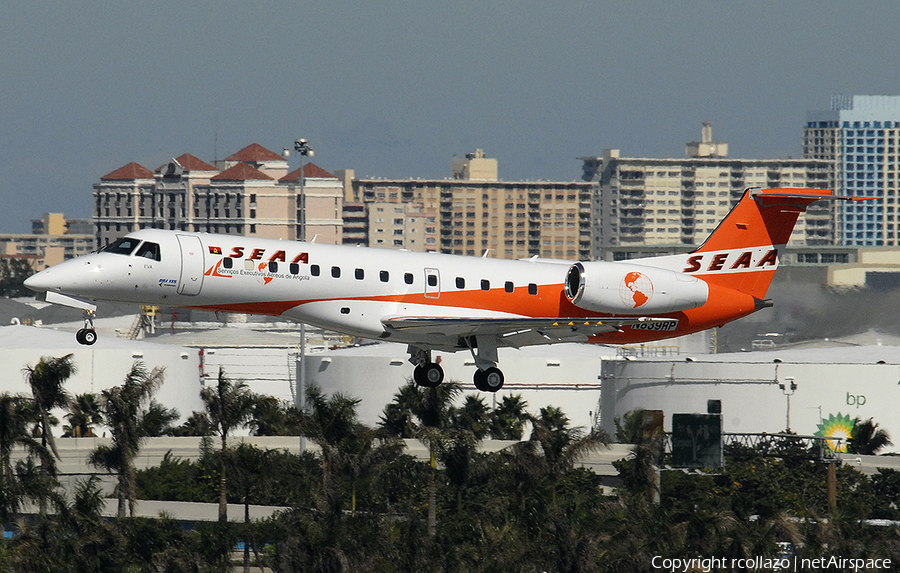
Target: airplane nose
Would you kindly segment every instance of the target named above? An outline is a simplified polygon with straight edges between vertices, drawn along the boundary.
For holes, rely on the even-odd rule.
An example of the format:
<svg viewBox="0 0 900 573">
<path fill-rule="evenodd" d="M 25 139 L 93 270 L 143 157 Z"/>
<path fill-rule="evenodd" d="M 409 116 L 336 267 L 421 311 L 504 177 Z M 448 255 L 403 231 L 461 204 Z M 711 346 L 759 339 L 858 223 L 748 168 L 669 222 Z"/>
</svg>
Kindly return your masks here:
<svg viewBox="0 0 900 573">
<path fill-rule="evenodd" d="M 24 282 L 24 286 L 29 289 L 36 292 L 45 292 L 51 289 L 53 280 L 49 269 L 44 269 L 46 270 L 37 273 L 28 278 Z"/>
</svg>

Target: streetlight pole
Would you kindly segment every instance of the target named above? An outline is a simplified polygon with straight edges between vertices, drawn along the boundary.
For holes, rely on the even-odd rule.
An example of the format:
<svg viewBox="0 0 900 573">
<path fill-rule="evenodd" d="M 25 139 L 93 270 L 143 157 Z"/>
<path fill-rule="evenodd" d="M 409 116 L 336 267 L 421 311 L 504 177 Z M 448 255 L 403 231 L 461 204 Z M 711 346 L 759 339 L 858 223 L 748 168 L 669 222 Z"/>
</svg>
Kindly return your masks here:
<svg viewBox="0 0 900 573">
<path fill-rule="evenodd" d="M 294 148 L 300 158 L 300 169 L 299 178 L 298 197 L 299 209 L 301 213 L 299 225 L 300 225 L 300 231 L 298 238 L 301 241 L 306 241 L 306 212 L 304 188 L 304 157 L 314 157 L 314 149 L 308 143 L 306 139 L 301 138 L 294 141 Z"/>
<path fill-rule="evenodd" d="M 786 430 L 790 432 L 790 399 L 797 388 L 794 377 L 785 377 L 785 383 L 779 384 L 779 386 L 786 398 L 787 403 L 786 406 Z"/>
<path fill-rule="evenodd" d="M 294 141 L 294 148 L 300 159 L 300 164 L 298 184 L 298 192 L 299 230 L 297 240 L 306 242 L 306 211 L 304 187 L 304 157 L 314 157 L 314 151 L 306 139 L 300 138 Z M 300 322 L 300 363 L 295 394 L 295 404 L 301 413 L 305 412 L 305 402 L 306 380 L 305 368 L 306 340 L 306 322 Z M 300 449 L 301 453 L 305 452 L 305 438 L 301 435 Z M 283 148 L 286 159 L 289 154 L 288 148 Z"/>
</svg>

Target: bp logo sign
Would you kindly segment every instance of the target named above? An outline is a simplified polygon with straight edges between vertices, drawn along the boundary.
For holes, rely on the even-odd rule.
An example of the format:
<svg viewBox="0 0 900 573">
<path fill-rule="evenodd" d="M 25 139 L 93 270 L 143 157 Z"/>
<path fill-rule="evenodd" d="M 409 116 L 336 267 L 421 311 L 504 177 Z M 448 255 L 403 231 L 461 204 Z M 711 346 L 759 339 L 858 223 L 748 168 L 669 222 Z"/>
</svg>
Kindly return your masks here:
<svg viewBox="0 0 900 573">
<path fill-rule="evenodd" d="M 827 419 L 823 419 L 821 424 L 818 424 L 818 430 L 815 434 L 816 436 L 832 438 L 840 438 L 840 442 L 829 440 L 828 445 L 834 452 L 847 452 L 847 444 L 850 438 L 854 423 L 850 416 L 839 413 L 836 415 L 830 413 Z"/>
</svg>

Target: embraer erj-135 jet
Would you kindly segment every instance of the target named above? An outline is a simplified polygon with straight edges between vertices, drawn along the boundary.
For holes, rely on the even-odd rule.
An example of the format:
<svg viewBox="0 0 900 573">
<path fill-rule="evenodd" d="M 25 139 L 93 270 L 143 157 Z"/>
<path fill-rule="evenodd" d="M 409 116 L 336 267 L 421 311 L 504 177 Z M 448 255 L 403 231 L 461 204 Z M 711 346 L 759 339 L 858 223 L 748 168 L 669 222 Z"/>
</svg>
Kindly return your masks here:
<svg viewBox="0 0 900 573">
<path fill-rule="evenodd" d="M 540 259 L 506 260 L 150 229 L 131 232 L 98 252 L 72 259 L 35 274 L 24 283 L 44 300 L 85 310 L 85 327 L 75 336 L 80 344 L 93 344 L 97 337 L 90 321 L 96 306 L 84 299 L 125 302 L 279 316 L 355 336 L 406 343 L 417 384 L 432 387 L 443 381 L 444 371 L 431 357 L 432 350 L 450 351 L 469 350 L 476 361 L 475 384 L 479 390 L 496 392 L 505 380 L 498 366 L 498 348 L 569 342 L 612 344 L 637 343 L 679 336 L 722 325 L 773 304 L 764 297 L 798 216 L 815 200 L 836 198 L 827 189 L 749 189 L 701 247 L 690 253 L 617 262 L 568 262 Z"/>
</svg>

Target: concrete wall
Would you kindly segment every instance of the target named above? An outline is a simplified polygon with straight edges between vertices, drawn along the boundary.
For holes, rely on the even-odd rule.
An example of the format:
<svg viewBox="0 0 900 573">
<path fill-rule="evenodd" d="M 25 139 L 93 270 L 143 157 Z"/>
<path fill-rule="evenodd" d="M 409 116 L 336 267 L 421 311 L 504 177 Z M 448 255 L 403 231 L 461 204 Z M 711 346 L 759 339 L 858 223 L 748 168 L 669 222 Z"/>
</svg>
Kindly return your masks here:
<svg viewBox="0 0 900 573">
<path fill-rule="evenodd" d="M 814 435 L 828 418 L 843 417 L 867 419 L 871 417 L 900 444 L 900 417 L 896 408 L 900 395 L 900 368 L 896 346 L 833 348 L 700 356 L 688 362 L 684 356 L 671 360 L 604 360 L 601 427 L 614 431 L 614 418 L 637 408 L 664 410 L 666 432 L 671 430 L 672 413 L 706 413 L 708 399 L 722 400 L 723 431 L 738 433 L 779 432 L 787 427 L 788 398 L 779 386 L 792 380 L 798 387 L 790 397 L 790 430 L 802 435 Z"/>
</svg>

